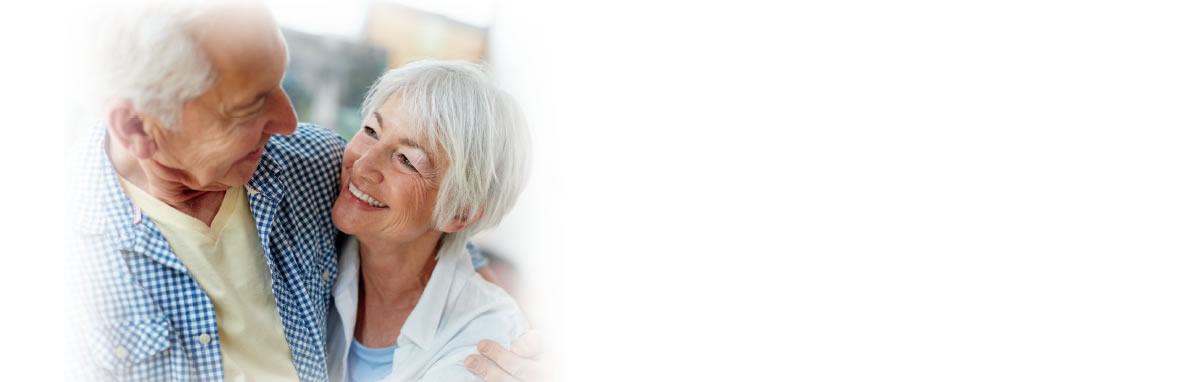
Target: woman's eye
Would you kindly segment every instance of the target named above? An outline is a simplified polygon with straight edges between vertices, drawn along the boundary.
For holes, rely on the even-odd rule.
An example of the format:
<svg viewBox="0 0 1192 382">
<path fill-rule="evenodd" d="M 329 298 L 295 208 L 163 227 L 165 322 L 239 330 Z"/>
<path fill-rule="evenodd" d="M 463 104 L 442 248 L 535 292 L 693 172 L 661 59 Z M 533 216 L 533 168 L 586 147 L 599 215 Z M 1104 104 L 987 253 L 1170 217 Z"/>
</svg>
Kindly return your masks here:
<svg viewBox="0 0 1192 382">
<path fill-rule="evenodd" d="M 408 168 L 413 171 L 417 173 L 418 172 L 414 165 L 411 162 L 404 154 L 397 154 L 397 156 L 400 162 Z"/>
<path fill-rule="evenodd" d="M 375 138 L 377 137 L 376 133 L 374 129 L 368 126 L 364 126 L 363 129 L 366 135 Z"/>
</svg>

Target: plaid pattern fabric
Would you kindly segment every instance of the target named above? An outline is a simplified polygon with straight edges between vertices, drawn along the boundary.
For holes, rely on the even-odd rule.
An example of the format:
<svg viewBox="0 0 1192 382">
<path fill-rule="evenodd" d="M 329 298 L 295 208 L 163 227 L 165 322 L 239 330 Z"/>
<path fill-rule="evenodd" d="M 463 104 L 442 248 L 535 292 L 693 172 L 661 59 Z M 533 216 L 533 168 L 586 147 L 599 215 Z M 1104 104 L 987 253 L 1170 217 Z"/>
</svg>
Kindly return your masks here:
<svg viewBox="0 0 1192 382">
<path fill-rule="evenodd" d="M 83 344 L 71 348 L 75 363 L 68 371 L 68 379 L 148 381 L 167 380 L 222 381 L 223 375 L 216 316 L 210 299 L 175 254 L 153 222 L 133 205 L 120 187 L 105 149 L 105 128 L 98 126 L 81 151 L 81 168 L 76 169 L 76 237 L 67 263 L 77 287 L 72 326 Z M 292 136 L 273 136 L 248 186 L 249 201 L 271 276 L 271 286 L 297 374 L 304 381 L 327 381 L 325 341 L 327 312 L 337 270 L 335 240 L 337 232 L 331 221 L 330 211 L 337 195 L 345 141 L 326 129 L 303 123 Z"/>
</svg>

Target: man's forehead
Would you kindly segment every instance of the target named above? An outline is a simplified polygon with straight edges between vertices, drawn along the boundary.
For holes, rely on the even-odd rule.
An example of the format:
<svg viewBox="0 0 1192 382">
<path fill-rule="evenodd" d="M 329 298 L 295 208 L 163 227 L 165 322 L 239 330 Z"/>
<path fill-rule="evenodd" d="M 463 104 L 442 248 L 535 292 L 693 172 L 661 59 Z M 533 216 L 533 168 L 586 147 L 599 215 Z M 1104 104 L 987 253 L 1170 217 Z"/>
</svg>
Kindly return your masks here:
<svg viewBox="0 0 1192 382">
<path fill-rule="evenodd" d="M 274 56 L 284 57 L 288 53 L 279 29 L 268 14 L 235 14 L 224 20 L 212 20 L 196 24 L 194 30 L 196 42 L 205 52 L 213 63 L 218 64 L 245 58 L 264 58 Z"/>
<path fill-rule="evenodd" d="M 231 9 L 227 19 L 211 20 L 196 24 L 196 40 L 217 73 L 217 82 L 212 89 L 221 109 L 231 109 L 250 104 L 276 87 L 281 80 L 288 62 L 288 51 L 278 28 L 268 13 L 250 10 Z"/>
</svg>

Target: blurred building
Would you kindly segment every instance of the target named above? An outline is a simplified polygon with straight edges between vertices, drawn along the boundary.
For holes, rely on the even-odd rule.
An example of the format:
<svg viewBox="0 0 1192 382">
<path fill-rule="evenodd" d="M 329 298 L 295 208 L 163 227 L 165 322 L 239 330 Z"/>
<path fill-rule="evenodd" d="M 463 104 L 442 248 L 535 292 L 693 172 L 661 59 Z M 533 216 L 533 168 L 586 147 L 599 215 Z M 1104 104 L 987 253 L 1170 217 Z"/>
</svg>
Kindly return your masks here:
<svg viewBox="0 0 1192 382">
<path fill-rule="evenodd" d="M 322 36 L 302 32 L 283 27 L 283 34 L 289 47 L 291 61 L 283 82 L 283 87 L 290 97 L 300 121 L 312 122 L 332 130 L 348 139 L 362 124 L 359 107 L 369 86 L 388 66 L 386 51 L 368 44 L 338 37 Z"/>
<path fill-rule="evenodd" d="M 332 130 L 348 139 L 359 129 L 362 122 L 359 108 L 370 85 L 388 68 L 397 67 L 414 60 L 428 58 L 479 62 L 486 59 L 488 46 L 488 28 L 459 21 L 444 15 L 393 3 L 371 3 L 366 7 L 357 32 L 342 34 L 312 33 L 301 30 L 305 25 L 298 23 L 287 24 L 283 18 L 283 34 L 290 49 L 291 61 L 283 85 L 291 99 L 300 121 L 314 123 Z"/>
<path fill-rule="evenodd" d="M 387 50 L 389 67 L 394 67 L 422 58 L 454 60 L 482 61 L 487 56 L 488 36 L 487 29 L 457 21 L 442 15 L 427 12 L 396 4 L 375 4 L 370 11 L 365 30 L 366 39 L 369 43 Z"/>
</svg>

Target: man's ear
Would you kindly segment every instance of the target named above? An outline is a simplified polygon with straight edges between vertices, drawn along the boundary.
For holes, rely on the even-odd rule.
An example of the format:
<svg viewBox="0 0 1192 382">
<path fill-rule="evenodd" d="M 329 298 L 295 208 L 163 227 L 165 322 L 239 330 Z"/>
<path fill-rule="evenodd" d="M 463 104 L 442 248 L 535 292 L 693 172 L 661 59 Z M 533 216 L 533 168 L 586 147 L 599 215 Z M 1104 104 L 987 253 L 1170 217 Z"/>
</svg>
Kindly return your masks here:
<svg viewBox="0 0 1192 382">
<path fill-rule="evenodd" d="M 106 108 L 108 126 L 112 136 L 118 144 L 138 159 L 146 159 L 152 156 L 157 150 L 157 146 L 152 136 L 148 133 L 144 119 L 136 112 L 130 100 L 122 99 L 109 102 Z"/>
<path fill-rule="evenodd" d="M 473 217 L 465 217 L 461 215 L 456 215 L 442 232 L 457 232 L 480 220 L 484 214 L 484 210 L 482 207 Z"/>
</svg>

